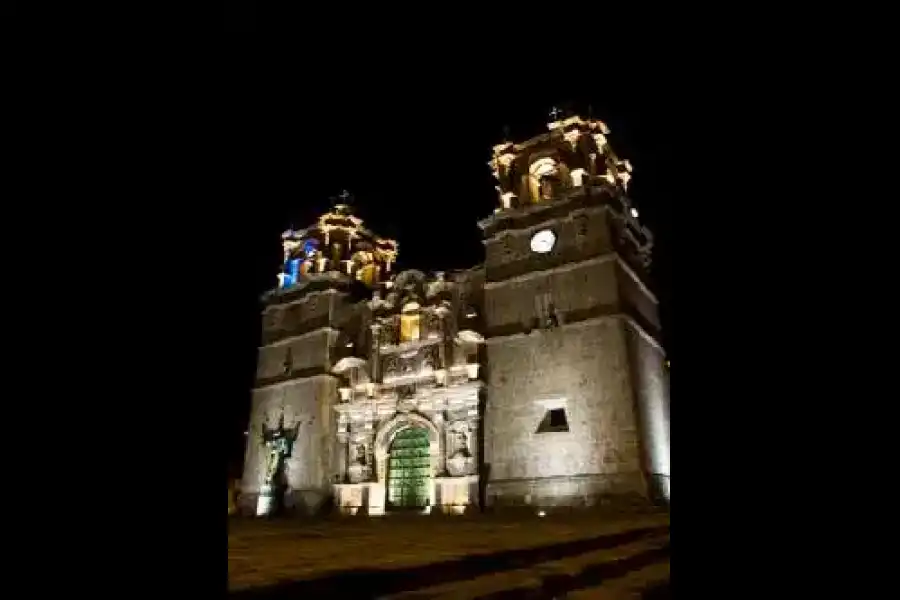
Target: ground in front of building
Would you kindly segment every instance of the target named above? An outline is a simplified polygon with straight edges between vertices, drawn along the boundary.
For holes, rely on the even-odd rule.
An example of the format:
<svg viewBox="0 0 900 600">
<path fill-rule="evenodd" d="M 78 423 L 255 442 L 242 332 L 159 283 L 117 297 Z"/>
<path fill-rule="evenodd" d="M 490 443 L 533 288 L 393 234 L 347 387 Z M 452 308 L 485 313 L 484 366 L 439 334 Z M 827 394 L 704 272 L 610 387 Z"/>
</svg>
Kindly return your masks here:
<svg viewBox="0 0 900 600">
<path fill-rule="evenodd" d="M 317 521 L 232 519 L 229 532 L 229 588 L 232 594 L 248 597 L 317 597 L 321 594 L 363 598 L 666 598 L 669 575 L 669 514 L 625 515 L 575 513 L 560 515 L 480 515 L 472 517 L 425 517 L 417 515 L 392 515 L 380 518 L 351 518 Z"/>
</svg>

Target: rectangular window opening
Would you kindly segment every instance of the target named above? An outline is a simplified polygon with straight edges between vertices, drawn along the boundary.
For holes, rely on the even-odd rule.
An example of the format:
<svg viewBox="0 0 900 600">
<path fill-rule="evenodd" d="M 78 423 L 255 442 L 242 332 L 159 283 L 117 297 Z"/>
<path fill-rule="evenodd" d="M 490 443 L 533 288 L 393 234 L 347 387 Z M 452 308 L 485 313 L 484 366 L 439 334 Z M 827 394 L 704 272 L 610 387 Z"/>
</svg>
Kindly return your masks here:
<svg viewBox="0 0 900 600">
<path fill-rule="evenodd" d="M 565 408 L 555 408 L 547 411 L 538 428 L 536 433 L 559 432 L 568 432 L 569 428 Z"/>
</svg>

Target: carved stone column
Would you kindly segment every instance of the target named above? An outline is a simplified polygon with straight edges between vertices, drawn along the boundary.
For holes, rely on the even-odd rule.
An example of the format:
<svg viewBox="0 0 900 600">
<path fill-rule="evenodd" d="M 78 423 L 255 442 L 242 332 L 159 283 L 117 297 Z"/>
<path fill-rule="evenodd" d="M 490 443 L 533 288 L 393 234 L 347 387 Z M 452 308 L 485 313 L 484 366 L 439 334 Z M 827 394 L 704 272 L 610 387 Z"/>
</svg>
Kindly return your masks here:
<svg viewBox="0 0 900 600">
<path fill-rule="evenodd" d="M 350 438 L 348 425 L 348 432 L 339 432 L 337 436 L 338 460 L 338 483 L 347 483 L 349 476 L 349 469 L 350 465 L 349 458 L 349 442 Z"/>
<path fill-rule="evenodd" d="M 380 349 L 381 341 L 382 327 L 379 323 L 371 324 L 372 342 L 372 346 L 370 350 L 371 379 L 373 383 L 380 383 L 381 381 Z"/>
<path fill-rule="evenodd" d="M 447 341 L 445 321 L 444 315 L 439 312 L 437 316 L 438 330 L 440 338 L 439 349 L 439 369 L 448 369 L 447 352 Z"/>
</svg>

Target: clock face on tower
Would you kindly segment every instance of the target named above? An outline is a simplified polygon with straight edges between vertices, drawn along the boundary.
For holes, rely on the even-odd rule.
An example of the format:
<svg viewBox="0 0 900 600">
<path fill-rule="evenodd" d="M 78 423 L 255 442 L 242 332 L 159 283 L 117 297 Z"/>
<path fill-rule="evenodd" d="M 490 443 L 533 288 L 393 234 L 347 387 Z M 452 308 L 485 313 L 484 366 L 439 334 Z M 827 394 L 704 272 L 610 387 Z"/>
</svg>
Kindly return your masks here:
<svg viewBox="0 0 900 600">
<path fill-rule="evenodd" d="M 530 247 L 533 252 L 541 254 L 549 252 L 553 249 L 556 239 L 556 235 L 550 229 L 545 229 L 537 232 L 531 237 L 530 243 Z"/>
</svg>

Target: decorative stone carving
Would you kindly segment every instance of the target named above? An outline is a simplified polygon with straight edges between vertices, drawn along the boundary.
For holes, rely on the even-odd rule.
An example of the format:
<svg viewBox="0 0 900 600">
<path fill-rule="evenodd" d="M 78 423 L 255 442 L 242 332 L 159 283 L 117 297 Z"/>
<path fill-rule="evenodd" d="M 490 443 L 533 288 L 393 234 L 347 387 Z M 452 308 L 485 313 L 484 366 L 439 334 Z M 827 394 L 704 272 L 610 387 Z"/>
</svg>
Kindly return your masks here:
<svg viewBox="0 0 900 600">
<path fill-rule="evenodd" d="M 381 321 L 382 328 L 381 343 L 384 345 L 392 345 L 397 343 L 399 338 L 399 318 L 396 314 L 390 317 Z"/>
<path fill-rule="evenodd" d="M 399 357 L 395 354 L 387 354 L 383 359 L 382 371 L 385 377 L 394 377 L 399 375 L 400 365 Z"/>
<path fill-rule="evenodd" d="M 425 313 L 425 337 L 439 337 L 442 332 L 442 320 L 440 314 L 435 311 L 429 311 Z"/>
<path fill-rule="evenodd" d="M 457 422 L 450 425 L 448 434 L 447 451 L 448 457 L 446 461 L 447 471 L 453 477 L 471 474 L 475 471 L 475 461 L 471 444 L 472 443 L 470 426 L 464 422 Z"/>
<path fill-rule="evenodd" d="M 348 478 L 350 483 L 359 483 L 365 480 L 367 476 L 368 472 L 368 468 L 365 466 L 357 464 L 354 464 L 349 467 L 348 472 Z"/>
<path fill-rule="evenodd" d="M 396 391 L 398 401 L 402 401 L 411 399 L 415 397 L 416 393 L 416 389 L 415 385 L 407 385 L 397 386 Z"/>
<path fill-rule="evenodd" d="M 414 375 L 418 370 L 419 357 L 418 353 L 412 353 L 412 355 L 405 355 L 400 357 L 399 362 L 399 374 L 402 376 Z"/>
</svg>

